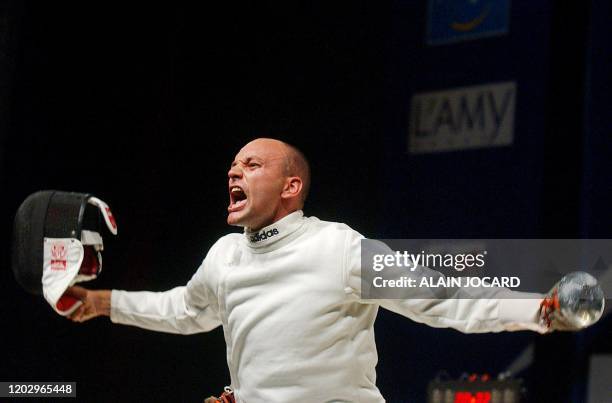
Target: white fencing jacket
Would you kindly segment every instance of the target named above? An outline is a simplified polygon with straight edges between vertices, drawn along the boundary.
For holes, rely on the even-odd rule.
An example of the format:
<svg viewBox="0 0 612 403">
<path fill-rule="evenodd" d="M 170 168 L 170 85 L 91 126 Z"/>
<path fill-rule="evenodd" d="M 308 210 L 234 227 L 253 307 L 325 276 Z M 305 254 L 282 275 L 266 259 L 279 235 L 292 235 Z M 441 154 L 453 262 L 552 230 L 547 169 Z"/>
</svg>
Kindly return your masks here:
<svg viewBox="0 0 612 403">
<path fill-rule="evenodd" d="M 542 332 L 546 330 L 538 325 L 539 299 L 527 294 L 522 299 L 471 299 L 440 299 L 366 300 L 360 298 L 360 240 L 364 238 L 345 224 L 322 221 L 314 217 L 304 217 L 302 211 L 297 211 L 256 233 L 230 234 L 221 238 L 212 246 L 202 264 L 187 284 L 164 292 L 130 292 L 113 290 L 111 296 L 111 321 L 158 331 L 186 334 L 209 331 L 222 324 L 227 348 L 227 360 L 237 401 L 241 403 L 276 402 L 282 403 L 343 402 L 385 402 L 376 385 L 377 354 L 373 326 L 379 305 L 421 323 L 437 327 L 451 327 L 464 332 L 487 332 L 528 329 Z M 501 295 L 515 292 L 503 289 Z"/>
</svg>

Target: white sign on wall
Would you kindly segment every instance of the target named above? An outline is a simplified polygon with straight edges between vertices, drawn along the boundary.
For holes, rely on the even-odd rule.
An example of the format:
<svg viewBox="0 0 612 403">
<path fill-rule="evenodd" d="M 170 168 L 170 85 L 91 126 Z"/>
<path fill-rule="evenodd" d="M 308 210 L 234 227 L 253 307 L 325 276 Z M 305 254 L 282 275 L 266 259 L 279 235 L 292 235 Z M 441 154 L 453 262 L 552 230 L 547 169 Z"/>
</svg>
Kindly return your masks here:
<svg viewBox="0 0 612 403">
<path fill-rule="evenodd" d="M 516 94 L 516 82 L 501 82 L 482 85 L 455 88 L 439 91 L 414 94 L 411 101 L 408 147 L 409 152 L 415 154 L 509 145 L 513 143 Z"/>
</svg>

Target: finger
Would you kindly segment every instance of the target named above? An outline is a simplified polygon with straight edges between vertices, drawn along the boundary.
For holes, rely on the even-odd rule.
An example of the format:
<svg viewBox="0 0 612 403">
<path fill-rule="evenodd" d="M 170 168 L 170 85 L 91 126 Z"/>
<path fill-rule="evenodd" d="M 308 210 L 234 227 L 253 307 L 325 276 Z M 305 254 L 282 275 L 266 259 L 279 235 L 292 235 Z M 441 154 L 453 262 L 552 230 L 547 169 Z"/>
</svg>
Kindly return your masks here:
<svg viewBox="0 0 612 403">
<path fill-rule="evenodd" d="M 97 315 L 94 313 L 89 312 L 85 314 L 84 314 L 81 320 L 82 322 L 87 321 L 96 317 Z"/>
<path fill-rule="evenodd" d="M 88 290 L 82 287 L 78 286 L 73 286 L 66 289 L 65 294 L 72 297 L 77 299 L 82 300 L 86 299 L 88 291 Z"/>
<path fill-rule="evenodd" d="M 80 321 L 80 320 L 86 309 L 84 304 L 78 308 L 70 315 L 70 319 L 74 321 Z"/>
<path fill-rule="evenodd" d="M 69 319 L 74 320 L 77 316 L 79 312 L 79 311 L 83 309 L 83 305 L 82 305 L 79 307 L 68 316 Z"/>
</svg>

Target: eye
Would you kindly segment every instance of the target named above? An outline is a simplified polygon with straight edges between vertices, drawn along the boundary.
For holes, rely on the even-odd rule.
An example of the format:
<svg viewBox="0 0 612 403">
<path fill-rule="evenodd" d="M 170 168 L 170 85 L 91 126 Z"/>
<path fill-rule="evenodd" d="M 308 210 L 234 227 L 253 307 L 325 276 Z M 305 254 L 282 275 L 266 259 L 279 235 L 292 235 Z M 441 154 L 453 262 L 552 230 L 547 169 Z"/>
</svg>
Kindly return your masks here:
<svg viewBox="0 0 612 403">
<path fill-rule="evenodd" d="M 248 165 L 249 168 L 256 168 L 262 166 L 259 163 L 255 162 L 250 162 Z"/>
</svg>

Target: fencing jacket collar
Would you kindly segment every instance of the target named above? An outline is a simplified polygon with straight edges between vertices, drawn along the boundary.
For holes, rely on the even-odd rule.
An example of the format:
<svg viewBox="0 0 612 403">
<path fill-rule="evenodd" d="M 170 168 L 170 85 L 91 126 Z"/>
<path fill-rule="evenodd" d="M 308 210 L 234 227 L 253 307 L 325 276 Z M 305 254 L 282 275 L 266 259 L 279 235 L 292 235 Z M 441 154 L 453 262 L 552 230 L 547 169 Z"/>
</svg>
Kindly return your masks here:
<svg viewBox="0 0 612 403">
<path fill-rule="evenodd" d="M 305 220 L 302 210 L 297 210 L 276 222 L 257 231 L 251 231 L 245 228 L 244 232 L 247 245 L 252 248 L 254 253 L 260 253 L 275 249 L 289 242 L 301 233 Z"/>
</svg>

